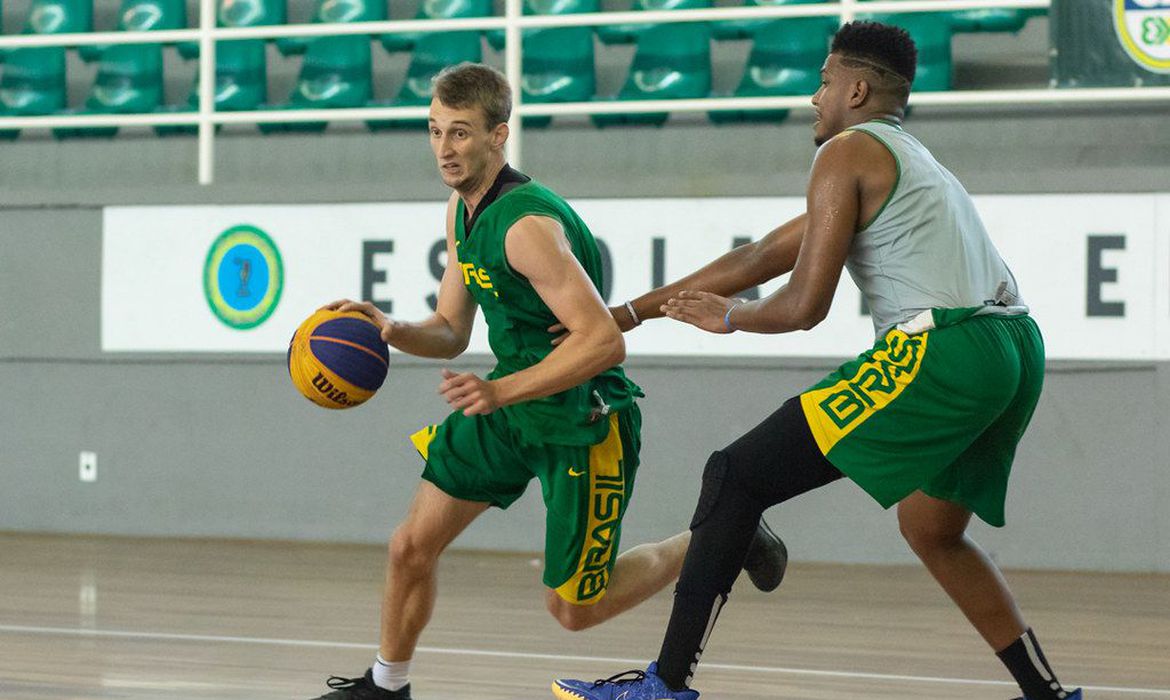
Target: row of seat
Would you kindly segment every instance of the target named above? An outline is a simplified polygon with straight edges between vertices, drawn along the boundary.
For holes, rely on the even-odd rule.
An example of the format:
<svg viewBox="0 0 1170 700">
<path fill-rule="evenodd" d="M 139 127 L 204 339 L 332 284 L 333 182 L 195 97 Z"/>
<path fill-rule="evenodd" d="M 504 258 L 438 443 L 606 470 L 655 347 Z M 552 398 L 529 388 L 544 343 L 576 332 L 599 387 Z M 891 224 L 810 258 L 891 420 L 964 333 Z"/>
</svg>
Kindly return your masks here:
<svg viewBox="0 0 1170 700">
<path fill-rule="evenodd" d="M 818 73 L 837 22 L 836 18 L 813 17 L 772 20 L 739 20 L 705 23 L 644 24 L 524 30 L 522 96 L 529 103 L 707 97 L 711 92 L 711 40 L 752 40 L 752 50 L 734 96 L 810 95 L 820 82 Z M 235 40 L 216 43 L 216 110 L 295 109 L 428 104 L 432 76 L 448 64 L 483 60 L 483 36 L 496 50 L 504 47 L 503 31 L 450 33 L 401 33 L 376 37 L 388 52 L 412 51 L 410 64 L 398 95 L 390 101 L 373 101 L 370 36 L 358 35 L 276 39 L 281 54 L 304 56 L 295 88 L 285 105 L 266 105 L 267 73 L 265 40 Z M 194 110 L 197 104 L 198 75 L 185 105 L 164 105 L 162 44 L 82 46 L 78 54 L 85 61 L 98 61 L 97 76 L 82 109 L 66 108 L 65 47 L 13 49 L 6 52 L 0 84 L 0 115 L 34 115 L 72 113 L 140 113 Z M 906 27 L 918 42 L 920 66 L 915 90 L 950 89 L 952 34 L 962 31 L 1017 31 L 1034 11 L 998 9 L 891 15 L 876 18 Z M 93 31 L 90 0 L 33 0 L 24 33 L 52 34 Z M 122 0 L 117 31 L 149 31 L 187 27 L 185 0 Z M 635 55 L 623 87 L 615 98 L 595 95 L 594 34 L 605 44 L 636 43 Z M 282 0 L 219 0 L 217 22 L 220 27 L 247 27 L 284 24 L 288 13 Z M 313 22 L 337 23 L 386 20 L 386 5 L 380 0 L 316 0 Z M 419 19 L 490 16 L 492 0 L 428 0 L 420 4 Z M 600 11 L 600 0 L 524 0 L 525 14 L 562 14 Z M 633 0 L 632 10 L 710 8 L 711 0 Z M 628 123 L 663 124 L 666 113 L 597 115 L 592 118 L 600 126 Z M 739 112 L 725 110 L 711 113 L 713 121 L 784 119 L 785 111 Z M 261 131 L 320 131 L 326 123 L 261 124 Z M 58 137 L 113 135 L 117 128 L 55 129 Z M 418 122 L 384 121 L 369 124 L 371 129 L 417 127 Z M 747 5 L 804 4 L 815 0 L 744 0 Z M 183 58 L 197 58 L 200 49 L 196 42 L 176 46 Z M 190 131 L 187 127 L 163 127 L 160 134 Z M 549 123 L 548 117 L 527 120 L 531 127 Z M 17 132 L 7 129 L 0 137 L 15 137 Z"/>
</svg>

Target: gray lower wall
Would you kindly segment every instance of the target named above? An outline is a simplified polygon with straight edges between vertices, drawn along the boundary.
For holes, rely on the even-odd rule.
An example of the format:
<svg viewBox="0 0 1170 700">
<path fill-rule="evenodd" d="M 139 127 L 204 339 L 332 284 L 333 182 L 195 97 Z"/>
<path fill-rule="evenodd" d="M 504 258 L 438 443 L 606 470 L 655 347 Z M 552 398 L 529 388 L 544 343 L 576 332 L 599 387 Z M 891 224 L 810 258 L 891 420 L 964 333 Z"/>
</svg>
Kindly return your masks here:
<svg viewBox="0 0 1170 700">
<path fill-rule="evenodd" d="M 345 413 L 320 410 L 294 394 L 278 356 L 109 356 L 99 351 L 100 209 L 50 207 L 0 210 L 0 463 L 0 530 L 381 542 L 405 511 L 421 466 L 404 436 L 421 425 L 442 419 L 446 408 L 434 393 L 440 364 L 397 357 L 390 380 L 371 404 Z M 976 525 L 975 534 L 1005 566 L 1170 572 L 1170 364 L 1094 364 L 1052 366 L 1034 423 L 1019 452 L 1009 503 L 1009 526 L 1001 531 Z M 726 364 L 636 357 L 627 364 L 632 376 L 647 389 L 643 464 L 624 535 L 627 545 L 671 534 L 688 524 L 706 456 L 754 425 L 790 395 L 818 379 L 833 362 L 791 360 Z M 881 510 L 850 483 L 839 483 L 775 509 L 770 516 L 781 528 L 796 559 L 851 562 L 910 562 L 893 514 Z M 507 513 L 490 512 L 461 538 L 456 546 L 533 551 L 541 549 L 543 512 L 534 488 Z M 78 451 L 97 451 L 100 476 L 95 484 L 78 482 Z M 144 201 L 168 200 L 166 184 L 138 190 Z M 461 358 L 454 366 L 486 370 L 486 358 Z M 624 182 L 629 189 L 652 189 L 649 178 Z M 1128 171 L 1136 182 L 1144 173 L 1140 164 Z"/>
</svg>

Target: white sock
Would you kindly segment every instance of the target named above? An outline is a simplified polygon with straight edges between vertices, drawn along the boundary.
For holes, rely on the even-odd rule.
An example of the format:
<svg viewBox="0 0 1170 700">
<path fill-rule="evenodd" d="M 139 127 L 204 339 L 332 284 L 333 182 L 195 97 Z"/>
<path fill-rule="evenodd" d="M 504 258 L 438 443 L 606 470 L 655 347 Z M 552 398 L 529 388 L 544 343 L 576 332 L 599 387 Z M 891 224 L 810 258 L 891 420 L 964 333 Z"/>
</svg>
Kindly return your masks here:
<svg viewBox="0 0 1170 700">
<path fill-rule="evenodd" d="M 393 692 L 399 690 L 408 684 L 408 677 L 411 661 L 390 662 L 385 660 L 378 654 L 372 670 L 373 680 L 377 686 Z"/>
</svg>

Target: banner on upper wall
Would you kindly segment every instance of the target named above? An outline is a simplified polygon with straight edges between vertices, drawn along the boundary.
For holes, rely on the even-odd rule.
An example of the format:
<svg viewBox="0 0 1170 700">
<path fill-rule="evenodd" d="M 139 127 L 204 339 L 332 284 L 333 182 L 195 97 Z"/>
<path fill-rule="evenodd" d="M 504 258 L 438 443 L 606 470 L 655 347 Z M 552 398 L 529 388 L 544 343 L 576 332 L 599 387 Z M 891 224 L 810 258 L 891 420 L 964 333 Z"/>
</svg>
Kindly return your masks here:
<svg viewBox="0 0 1170 700">
<path fill-rule="evenodd" d="M 431 313 L 445 261 L 443 202 L 333 205 L 112 207 L 104 210 L 102 290 L 102 349 L 109 352 L 284 352 L 293 330 L 316 307 L 337 298 L 371 299 L 395 318 L 417 320 Z M 1170 359 L 1170 195 L 976 196 L 978 209 L 1045 334 L 1049 357 L 1056 359 Z M 599 240 L 607 273 L 603 296 L 613 305 L 681 276 L 798 214 L 805 206 L 802 198 L 587 199 L 572 202 Z M 684 356 L 773 356 L 846 357 L 871 345 L 874 331 L 857 289 L 845 274 L 827 319 L 812 331 L 777 335 L 712 335 L 663 319 L 626 335 L 629 354 Z M 488 353 L 485 329 L 479 321 L 469 351 Z M 746 293 L 752 296 L 773 293 L 783 279 Z"/>
</svg>

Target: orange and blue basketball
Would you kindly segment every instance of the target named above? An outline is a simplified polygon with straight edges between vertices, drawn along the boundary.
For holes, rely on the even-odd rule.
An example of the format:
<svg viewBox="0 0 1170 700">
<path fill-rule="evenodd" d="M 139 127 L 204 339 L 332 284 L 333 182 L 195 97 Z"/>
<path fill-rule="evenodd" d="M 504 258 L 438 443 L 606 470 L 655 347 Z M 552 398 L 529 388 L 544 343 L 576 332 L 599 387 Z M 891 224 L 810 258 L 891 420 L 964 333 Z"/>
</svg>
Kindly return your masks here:
<svg viewBox="0 0 1170 700">
<path fill-rule="evenodd" d="M 382 385 L 387 375 L 389 354 L 387 347 L 380 337 L 380 329 L 362 313 L 319 310 L 301 324 L 291 339 L 287 356 L 288 370 L 293 383 L 303 396 L 321 406 L 332 409 L 343 409 L 359 405 L 370 399 Z"/>
</svg>

